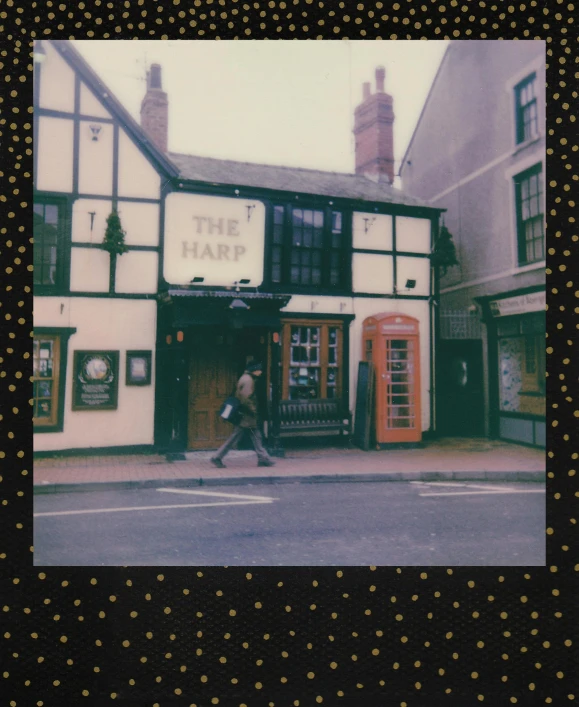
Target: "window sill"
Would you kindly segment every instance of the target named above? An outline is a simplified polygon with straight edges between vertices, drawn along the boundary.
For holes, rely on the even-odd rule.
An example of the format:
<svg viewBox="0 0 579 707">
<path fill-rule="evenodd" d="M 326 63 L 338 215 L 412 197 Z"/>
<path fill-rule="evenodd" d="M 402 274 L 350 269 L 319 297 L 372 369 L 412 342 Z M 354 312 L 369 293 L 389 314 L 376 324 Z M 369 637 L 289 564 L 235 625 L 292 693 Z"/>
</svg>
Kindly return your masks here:
<svg viewBox="0 0 579 707">
<path fill-rule="evenodd" d="M 542 260 L 531 263 L 518 265 L 514 270 L 512 274 L 515 275 L 524 274 L 532 271 L 546 268 L 546 260 Z"/>
<path fill-rule="evenodd" d="M 538 134 L 538 135 L 529 139 L 524 142 L 518 144 L 513 148 L 512 156 L 516 156 L 519 153 L 525 150 L 529 147 L 541 141 L 544 135 Z"/>
</svg>

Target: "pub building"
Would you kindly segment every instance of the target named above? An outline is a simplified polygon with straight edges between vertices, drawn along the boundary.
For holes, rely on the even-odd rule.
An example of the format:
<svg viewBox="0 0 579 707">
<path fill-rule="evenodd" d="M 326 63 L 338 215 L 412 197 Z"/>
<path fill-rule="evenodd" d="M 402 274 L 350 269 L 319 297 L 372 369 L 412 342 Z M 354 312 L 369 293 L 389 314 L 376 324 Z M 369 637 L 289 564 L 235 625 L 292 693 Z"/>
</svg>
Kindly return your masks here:
<svg viewBox="0 0 579 707">
<path fill-rule="evenodd" d="M 139 126 L 73 46 L 74 42 L 41 40 L 34 45 L 34 447 L 39 455 L 67 451 L 155 451 L 169 454 L 216 449 L 231 431 L 219 417 L 219 408 L 249 361 L 262 360 L 265 374 L 259 384 L 267 445 L 282 455 L 285 437 L 352 433 L 359 361 L 372 361 L 376 371 L 376 444 L 418 442 L 433 429 L 433 303 L 430 257 L 441 211 L 394 188 L 392 97 L 384 91 L 385 70 L 378 66 L 374 93 L 366 82 L 362 101 L 355 111 L 356 173 L 338 173 L 246 163 L 168 152 L 168 98 L 162 87 L 161 66 L 153 63 L 148 73 Z M 105 236 L 116 223 L 123 229 L 126 252 L 104 247 Z"/>
</svg>

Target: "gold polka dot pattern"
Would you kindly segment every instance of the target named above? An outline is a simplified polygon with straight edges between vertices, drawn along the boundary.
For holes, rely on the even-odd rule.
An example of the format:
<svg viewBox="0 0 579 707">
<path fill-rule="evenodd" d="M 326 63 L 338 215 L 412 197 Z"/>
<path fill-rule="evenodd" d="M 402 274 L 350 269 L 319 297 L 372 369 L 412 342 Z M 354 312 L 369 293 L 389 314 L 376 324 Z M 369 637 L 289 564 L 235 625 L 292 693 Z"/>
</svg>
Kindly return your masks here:
<svg viewBox="0 0 579 707">
<path fill-rule="evenodd" d="M 2 702 L 11 706 L 63 704 L 180 705 L 283 706 L 352 704 L 377 705 L 565 704 L 573 701 L 574 650 L 572 604 L 577 594 L 578 566 L 572 532 L 577 524 L 578 394 L 577 390 L 579 286 L 572 264 L 577 255 L 576 195 L 579 172 L 577 163 L 575 6 L 568 2 L 379 2 L 195 0 L 147 3 L 143 0 L 69 2 L 6 0 L 0 8 L 0 28 L 4 41 L 0 52 L 1 222 L 2 269 L 0 379 L 1 418 L 0 488 L 4 525 L 0 535 Z M 344 568 L 206 568 L 202 570 L 129 568 L 32 568 L 30 387 L 31 279 L 32 68 L 30 43 L 34 37 L 66 38 L 233 39 L 544 39 L 547 43 L 549 112 L 548 141 L 548 386 L 549 398 L 547 568 Z"/>
</svg>

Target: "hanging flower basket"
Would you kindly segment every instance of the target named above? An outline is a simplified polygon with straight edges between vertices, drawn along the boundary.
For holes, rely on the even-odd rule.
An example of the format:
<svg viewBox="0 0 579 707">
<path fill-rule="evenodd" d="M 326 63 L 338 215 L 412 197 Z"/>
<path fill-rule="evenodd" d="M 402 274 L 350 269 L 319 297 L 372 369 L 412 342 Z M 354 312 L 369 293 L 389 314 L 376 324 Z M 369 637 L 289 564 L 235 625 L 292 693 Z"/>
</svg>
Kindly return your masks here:
<svg viewBox="0 0 579 707">
<path fill-rule="evenodd" d="M 125 242 L 125 232 L 122 227 L 119 215 L 115 208 L 107 218 L 107 225 L 104 239 L 101 247 L 112 255 L 121 255 L 129 250 Z"/>
</svg>

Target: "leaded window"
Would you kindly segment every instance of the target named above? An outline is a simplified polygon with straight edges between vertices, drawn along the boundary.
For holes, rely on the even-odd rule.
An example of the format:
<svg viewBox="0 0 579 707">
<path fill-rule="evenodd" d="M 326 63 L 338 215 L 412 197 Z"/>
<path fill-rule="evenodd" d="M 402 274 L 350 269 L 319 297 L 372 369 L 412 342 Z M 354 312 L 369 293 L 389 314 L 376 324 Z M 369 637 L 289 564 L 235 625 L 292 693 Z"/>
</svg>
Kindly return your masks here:
<svg viewBox="0 0 579 707">
<path fill-rule="evenodd" d="M 536 74 L 533 73 L 515 87 L 516 109 L 516 142 L 519 144 L 538 136 L 538 118 L 536 92 Z"/>
<path fill-rule="evenodd" d="M 34 200 L 33 211 L 33 234 L 34 238 L 33 257 L 33 283 L 39 292 L 51 292 L 61 288 L 63 283 L 64 255 L 63 251 L 66 213 L 66 202 L 63 200 L 38 197 Z"/>
<path fill-rule="evenodd" d="M 526 264 L 541 261 L 545 259 L 545 251 L 543 193 L 543 177 L 540 163 L 515 178 L 517 209 L 517 218 L 519 249 L 519 263 Z"/>
</svg>

